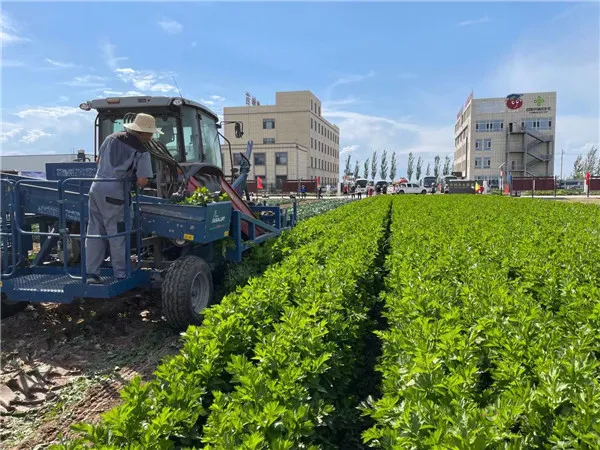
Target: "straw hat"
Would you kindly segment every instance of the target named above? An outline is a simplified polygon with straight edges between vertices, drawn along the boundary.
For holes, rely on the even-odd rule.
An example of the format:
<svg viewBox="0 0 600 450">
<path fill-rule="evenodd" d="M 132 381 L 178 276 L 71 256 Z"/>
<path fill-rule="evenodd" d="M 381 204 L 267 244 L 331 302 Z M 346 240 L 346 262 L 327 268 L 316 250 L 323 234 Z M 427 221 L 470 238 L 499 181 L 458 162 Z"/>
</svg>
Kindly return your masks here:
<svg viewBox="0 0 600 450">
<path fill-rule="evenodd" d="M 155 133 L 164 134 L 156 128 L 156 122 L 154 117 L 148 114 L 142 113 L 138 113 L 133 123 L 124 124 L 123 127 L 127 129 L 139 132 L 148 133 Z"/>
</svg>

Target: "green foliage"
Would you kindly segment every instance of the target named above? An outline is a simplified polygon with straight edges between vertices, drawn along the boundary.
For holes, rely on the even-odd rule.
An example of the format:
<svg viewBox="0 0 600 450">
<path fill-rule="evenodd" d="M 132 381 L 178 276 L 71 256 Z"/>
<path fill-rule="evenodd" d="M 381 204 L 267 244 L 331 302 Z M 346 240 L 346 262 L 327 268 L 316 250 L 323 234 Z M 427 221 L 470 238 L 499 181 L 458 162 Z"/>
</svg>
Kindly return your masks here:
<svg viewBox="0 0 600 450">
<path fill-rule="evenodd" d="M 496 197 L 450 196 L 421 199 L 399 198 L 394 203 L 385 292 L 381 295 L 389 328 L 379 333 L 384 351 L 377 368 L 383 375 L 382 394 L 378 401 L 364 405 L 364 410 L 377 424 L 363 434 L 364 442 L 374 448 L 596 448 L 600 439 L 599 325 L 600 271 L 600 209 L 594 206 Z"/>
<path fill-rule="evenodd" d="M 205 186 L 196 189 L 196 191 L 190 196 L 183 199 L 180 203 L 188 205 L 205 206 L 210 203 L 216 202 L 227 201 L 231 201 L 231 199 L 227 193 L 223 193 L 215 197 Z"/>
<path fill-rule="evenodd" d="M 272 333 L 278 324 L 284 323 L 294 306 L 310 299 L 317 303 L 320 295 L 328 296 L 328 290 L 336 287 L 333 275 L 323 278 L 323 271 L 331 272 L 356 250 L 358 240 L 370 234 L 377 222 L 372 220 L 365 223 L 363 218 L 373 215 L 386 216 L 376 205 L 387 202 L 386 198 L 379 197 L 351 203 L 319 216 L 301 222 L 291 231 L 282 235 L 272 247 L 273 264 L 269 266 L 262 277 L 250 279 L 246 286 L 223 298 L 220 304 L 207 308 L 202 326 L 191 326 L 183 335 L 183 348 L 181 353 L 164 361 L 155 372 L 155 378 L 143 385 L 137 379 L 122 391 L 123 404 L 105 414 L 100 424 L 80 426 L 81 436 L 72 445 L 91 443 L 99 447 L 107 445 L 128 448 L 164 449 L 201 446 L 202 427 L 213 403 L 221 401 L 213 392 L 231 392 L 240 383 L 230 370 L 234 361 L 254 360 L 256 346 Z M 353 263 L 348 270 L 369 272 L 369 266 Z M 354 285 L 350 279 L 343 291 L 349 295 Z M 349 234 L 355 234 L 355 238 L 344 243 Z M 321 323 L 315 312 L 313 321 Z M 65 449 L 64 445 L 53 448 Z M 333 310 L 332 314 L 342 314 Z"/>
</svg>

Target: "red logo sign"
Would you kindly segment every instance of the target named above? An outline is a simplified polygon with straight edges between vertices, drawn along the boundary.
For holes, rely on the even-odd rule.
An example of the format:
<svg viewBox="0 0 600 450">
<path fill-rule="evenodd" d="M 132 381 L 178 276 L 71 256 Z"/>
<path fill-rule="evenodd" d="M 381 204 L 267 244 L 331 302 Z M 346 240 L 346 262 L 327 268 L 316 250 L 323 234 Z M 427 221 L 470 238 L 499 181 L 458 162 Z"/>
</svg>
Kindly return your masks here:
<svg viewBox="0 0 600 450">
<path fill-rule="evenodd" d="M 506 105 L 509 109 L 516 110 L 521 108 L 523 104 L 523 102 L 521 98 L 523 94 L 511 94 L 507 96 L 506 101 Z"/>
</svg>

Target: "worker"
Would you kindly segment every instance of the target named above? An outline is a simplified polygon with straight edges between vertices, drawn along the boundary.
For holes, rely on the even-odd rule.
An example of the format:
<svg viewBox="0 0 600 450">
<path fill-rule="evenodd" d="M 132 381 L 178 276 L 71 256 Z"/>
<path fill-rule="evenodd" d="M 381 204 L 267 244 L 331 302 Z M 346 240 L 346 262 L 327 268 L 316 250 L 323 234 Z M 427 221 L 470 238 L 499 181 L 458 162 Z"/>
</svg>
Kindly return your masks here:
<svg viewBox="0 0 600 450">
<path fill-rule="evenodd" d="M 130 193 L 134 179 L 138 187 L 144 187 L 153 175 L 150 154 L 143 144 L 152 140 L 154 133 L 163 134 L 156 127 L 155 117 L 140 112 L 133 123 L 124 124 L 125 131 L 112 134 L 105 139 L 99 150 L 97 172 L 95 178 L 128 180 L 127 182 L 115 181 L 101 181 L 92 183 L 89 193 L 89 219 L 87 235 L 113 235 L 123 231 L 117 226 L 125 220 L 124 204 L 129 204 L 129 198 L 125 198 L 125 192 Z M 86 267 L 88 278 L 88 283 L 101 284 L 100 269 L 106 254 L 106 239 L 88 238 L 85 243 L 86 253 Z M 121 279 L 126 278 L 126 241 L 129 237 L 124 235 L 108 239 L 114 278 Z"/>
</svg>

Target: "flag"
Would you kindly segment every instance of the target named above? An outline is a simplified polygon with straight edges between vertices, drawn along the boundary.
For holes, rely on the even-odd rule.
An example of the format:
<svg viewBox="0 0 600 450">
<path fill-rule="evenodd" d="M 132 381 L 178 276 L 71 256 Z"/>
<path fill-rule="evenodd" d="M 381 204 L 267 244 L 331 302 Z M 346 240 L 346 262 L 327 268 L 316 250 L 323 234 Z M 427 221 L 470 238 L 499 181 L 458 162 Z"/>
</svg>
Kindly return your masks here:
<svg viewBox="0 0 600 450">
<path fill-rule="evenodd" d="M 257 177 L 257 189 L 263 189 L 263 185 L 262 180 L 260 177 Z"/>
<path fill-rule="evenodd" d="M 475 191 L 478 192 L 479 192 L 480 187 L 478 183 L 476 181 L 475 186 Z"/>
</svg>

